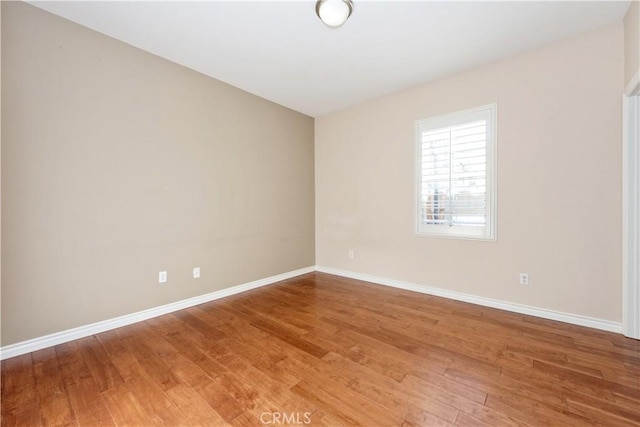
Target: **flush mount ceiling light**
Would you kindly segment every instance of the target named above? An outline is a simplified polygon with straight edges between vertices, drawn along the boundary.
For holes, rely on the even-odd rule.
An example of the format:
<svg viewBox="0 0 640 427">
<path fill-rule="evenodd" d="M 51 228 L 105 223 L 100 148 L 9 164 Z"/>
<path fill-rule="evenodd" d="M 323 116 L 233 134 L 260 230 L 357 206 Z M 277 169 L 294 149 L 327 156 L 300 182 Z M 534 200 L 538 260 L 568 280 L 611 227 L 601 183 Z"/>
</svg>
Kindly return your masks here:
<svg viewBox="0 0 640 427">
<path fill-rule="evenodd" d="M 332 28 L 337 28 L 344 24 L 351 14 L 353 10 L 353 4 L 352 0 L 318 0 L 316 3 L 316 13 L 321 20 L 328 26 Z"/>
</svg>

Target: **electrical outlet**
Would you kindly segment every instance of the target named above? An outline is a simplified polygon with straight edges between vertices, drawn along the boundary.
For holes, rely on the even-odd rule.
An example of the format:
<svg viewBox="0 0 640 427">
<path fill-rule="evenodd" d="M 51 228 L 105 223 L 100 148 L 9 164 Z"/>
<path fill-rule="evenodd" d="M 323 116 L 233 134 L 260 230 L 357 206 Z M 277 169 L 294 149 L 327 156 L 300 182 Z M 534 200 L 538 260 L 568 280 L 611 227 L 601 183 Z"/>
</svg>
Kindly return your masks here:
<svg viewBox="0 0 640 427">
<path fill-rule="evenodd" d="M 167 281 L 167 271 L 163 271 L 159 272 L 159 283 L 166 283 Z"/>
<path fill-rule="evenodd" d="M 348 256 L 350 259 L 354 259 L 354 257 L 355 255 L 353 250 L 349 250 L 348 252 Z"/>
<path fill-rule="evenodd" d="M 528 285 L 529 283 L 529 278 L 528 273 L 520 273 L 520 284 L 523 285 Z"/>
<path fill-rule="evenodd" d="M 194 279 L 200 278 L 200 269 L 199 267 L 195 267 L 194 269 L 193 267 L 192 274 Z"/>
</svg>

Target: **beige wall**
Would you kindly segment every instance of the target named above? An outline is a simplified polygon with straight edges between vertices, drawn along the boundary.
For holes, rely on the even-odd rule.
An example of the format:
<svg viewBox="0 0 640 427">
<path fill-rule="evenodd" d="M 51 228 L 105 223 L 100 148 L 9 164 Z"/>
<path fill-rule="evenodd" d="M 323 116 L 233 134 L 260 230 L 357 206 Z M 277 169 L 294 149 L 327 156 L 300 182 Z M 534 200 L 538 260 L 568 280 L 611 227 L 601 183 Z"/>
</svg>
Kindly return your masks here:
<svg viewBox="0 0 640 427">
<path fill-rule="evenodd" d="M 1 44 L 2 36 L 2 7 L 0 7 L 0 81 L 1 83 L 2 77 L 2 42 Z M 2 160 L 1 162 L 2 154 L 2 133 L 0 130 L 0 204 L 1 206 L 2 194 Z M 1 311 L 2 291 L 1 293 L 2 285 L 2 245 L 0 244 L 0 309 Z M 0 128 L 1 128 L 2 107 L 2 86 L 0 83 Z M 0 242 L 2 241 L 2 229 L 1 225 L 2 221 L 2 209 L 0 209 Z M 0 340 L 1 338 L 1 319 L 0 320 Z"/>
<path fill-rule="evenodd" d="M 500 300 L 619 322 L 621 318 L 621 97 L 623 82 L 623 28 L 622 23 L 468 72 L 411 89 L 340 112 L 316 119 L 316 265 L 422 284 Z M 417 237 L 414 231 L 414 122 L 420 119 L 492 103 L 498 103 L 498 193 L 497 242 L 486 242 Z M 518 273 L 529 272 L 530 286 L 520 286 Z M 347 255 L 352 248 L 356 257 L 350 260 Z"/>
<path fill-rule="evenodd" d="M 625 83 L 629 83 L 634 77 L 638 77 L 640 70 L 640 0 L 633 0 L 624 18 L 624 35 L 625 57 Z"/>
<path fill-rule="evenodd" d="M 314 264 L 314 198 L 313 119 L 264 100 L 22 3 L 2 2 L 2 346 L 202 294 Z M 169 281 L 165 286 L 157 284 L 159 270 L 168 270 Z M 202 268 L 202 278 L 196 281 L 189 276 L 194 265 Z"/>
</svg>

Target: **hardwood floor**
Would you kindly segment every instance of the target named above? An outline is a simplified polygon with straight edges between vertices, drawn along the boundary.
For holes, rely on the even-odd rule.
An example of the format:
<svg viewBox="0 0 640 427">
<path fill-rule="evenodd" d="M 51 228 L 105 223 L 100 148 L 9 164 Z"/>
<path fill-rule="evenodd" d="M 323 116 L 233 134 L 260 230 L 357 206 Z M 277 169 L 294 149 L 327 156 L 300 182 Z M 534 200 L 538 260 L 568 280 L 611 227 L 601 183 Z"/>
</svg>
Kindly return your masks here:
<svg viewBox="0 0 640 427">
<path fill-rule="evenodd" d="M 77 425 L 179 426 L 292 424 L 296 425 L 433 426 L 455 425 L 522 426 L 621 426 L 640 425 L 640 342 L 619 335 L 361 282 L 320 273 L 313 273 L 283 282 L 2 362 L 2 426 Z"/>
</svg>

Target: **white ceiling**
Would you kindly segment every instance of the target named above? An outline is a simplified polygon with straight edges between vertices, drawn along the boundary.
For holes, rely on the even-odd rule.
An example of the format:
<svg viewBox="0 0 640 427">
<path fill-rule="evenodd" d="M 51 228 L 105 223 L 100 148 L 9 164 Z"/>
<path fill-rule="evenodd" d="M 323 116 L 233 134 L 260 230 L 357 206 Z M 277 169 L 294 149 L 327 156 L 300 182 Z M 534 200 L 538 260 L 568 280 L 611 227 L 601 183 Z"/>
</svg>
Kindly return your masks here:
<svg viewBox="0 0 640 427">
<path fill-rule="evenodd" d="M 378 1 L 354 0 L 354 13 L 345 25 L 337 29 L 329 29 L 315 16 L 315 0 L 296 1 L 207 1 L 195 2 L 175 1 L 103 2 L 71 1 L 29 2 L 43 9 L 292 109 L 315 117 L 343 109 L 402 89 L 468 69 L 622 20 L 631 1 L 552 1 L 488 2 Z"/>
</svg>

